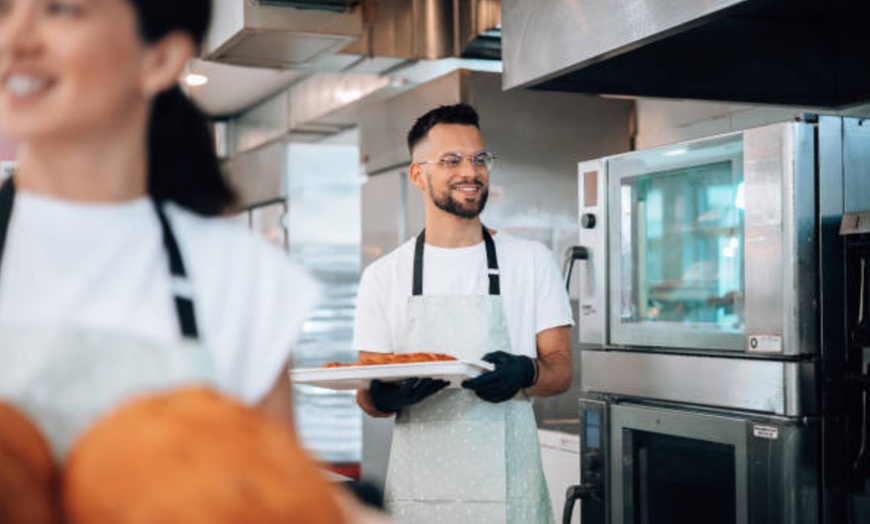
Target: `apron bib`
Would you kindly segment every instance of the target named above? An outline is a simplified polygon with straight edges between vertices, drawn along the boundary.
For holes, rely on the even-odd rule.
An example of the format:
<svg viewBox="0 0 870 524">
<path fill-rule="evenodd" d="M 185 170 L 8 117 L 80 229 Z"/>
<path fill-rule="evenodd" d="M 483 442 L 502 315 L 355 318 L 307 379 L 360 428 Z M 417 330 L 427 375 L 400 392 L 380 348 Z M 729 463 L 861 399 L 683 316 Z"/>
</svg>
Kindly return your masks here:
<svg viewBox="0 0 870 524">
<path fill-rule="evenodd" d="M 553 520 L 548 493 L 542 472 L 536 425 L 529 396 L 523 391 L 513 399 L 499 404 L 482 401 L 471 391 L 463 389 L 444 390 L 398 413 L 394 430 L 386 486 L 386 502 L 398 523 L 509 524 L 551 524 Z M 418 236 L 415 254 L 413 295 L 409 298 L 406 352 L 432 352 L 447 353 L 461 360 L 474 361 L 493 351 L 511 351 L 511 346 L 500 293 L 497 261 L 493 239 L 483 228 L 489 272 L 489 295 L 442 295 L 426 296 L 422 294 L 422 268 L 425 231 Z"/>
<path fill-rule="evenodd" d="M 148 393 L 194 383 L 211 384 L 213 374 L 210 355 L 198 342 L 198 332 L 189 283 L 175 236 L 160 205 L 155 201 L 155 209 L 160 221 L 164 246 L 167 252 L 172 280 L 175 309 L 183 338 L 176 343 L 157 343 L 125 334 L 64 328 L 16 326 L 0 326 L 0 398 L 13 404 L 29 416 L 43 432 L 56 458 L 62 461 L 79 435 L 96 419 L 132 395 Z M 1 262 L 15 197 L 14 185 L 11 179 L 0 187 L 0 258 Z"/>
</svg>

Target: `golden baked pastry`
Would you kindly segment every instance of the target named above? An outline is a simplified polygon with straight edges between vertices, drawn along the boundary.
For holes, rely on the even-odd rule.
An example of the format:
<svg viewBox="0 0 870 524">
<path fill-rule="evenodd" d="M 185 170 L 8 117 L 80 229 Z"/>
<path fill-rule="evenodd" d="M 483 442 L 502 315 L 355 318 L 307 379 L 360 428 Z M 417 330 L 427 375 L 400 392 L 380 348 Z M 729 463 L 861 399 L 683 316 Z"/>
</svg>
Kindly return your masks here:
<svg viewBox="0 0 870 524">
<path fill-rule="evenodd" d="M 354 363 L 344 364 L 337 362 L 331 362 L 321 367 L 327 368 L 347 366 L 378 365 L 390 364 L 411 363 L 442 361 L 453 361 L 458 360 L 449 354 L 417 352 L 419 353 L 376 354 Z"/>
<path fill-rule="evenodd" d="M 0 402 L 0 524 L 51 524 L 59 522 L 58 477 L 57 467 L 50 450 L 41 433 L 25 415 L 10 405 Z"/>
<path fill-rule="evenodd" d="M 126 404 L 93 425 L 73 447 L 65 471 L 62 496 L 68 524 L 127 524 L 150 523 L 173 524 L 342 524 L 344 520 L 332 486 L 305 452 L 288 428 L 235 401 L 203 387 L 191 387 L 172 392 L 144 397 Z"/>
</svg>

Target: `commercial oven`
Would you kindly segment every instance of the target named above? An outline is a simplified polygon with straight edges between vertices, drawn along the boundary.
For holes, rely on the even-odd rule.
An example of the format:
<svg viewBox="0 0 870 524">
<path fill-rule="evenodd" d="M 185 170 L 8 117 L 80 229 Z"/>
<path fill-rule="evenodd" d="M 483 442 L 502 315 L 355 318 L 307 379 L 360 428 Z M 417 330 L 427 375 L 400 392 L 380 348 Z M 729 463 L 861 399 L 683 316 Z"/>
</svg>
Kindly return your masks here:
<svg viewBox="0 0 870 524">
<path fill-rule="evenodd" d="M 814 257 L 815 233 L 814 124 L 806 122 L 789 122 L 681 144 L 615 156 L 580 164 L 580 245 L 589 249 L 589 260 L 580 268 L 581 290 L 580 300 L 581 342 L 624 346 L 791 356 L 815 352 L 812 301 L 817 266 Z"/>
<path fill-rule="evenodd" d="M 769 524 L 809 524 L 818 522 L 817 480 L 818 452 L 816 445 L 819 429 L 817 421 L 765 415 L 749 412 L 688 408 L 684 406 L 587 395 L 580 402 L 583 489 L 589 492 L 583 502 L 582 523 L 589 524 L 608 522 L 631 523 L 684 523 L 727 524 L 753 522 Z"/>
<path fill-rule="evenodd" d="M 614 524 L 718 522 L 738 524 L 855 523 L 870 488 L 870 458 L 870 415 L 864 418 L 868 372 L 854 361 L 860 351 L 849 345 L 845 315 L 859 303 L 850 297 L 844 262 L 857 256 L 845 254 L 839 228 L 845 212 L 870 208 L 870 124 L 860 119 L 807 115 L 791 121 L 664 147 L 587 161 L 578 165 L 580 243 L 566 255 L 566 269 L 575 264 L 579 291 L 581 483 L 567 491 L 566 508 L 580 499 L 582 524 Z"/>
</svg>

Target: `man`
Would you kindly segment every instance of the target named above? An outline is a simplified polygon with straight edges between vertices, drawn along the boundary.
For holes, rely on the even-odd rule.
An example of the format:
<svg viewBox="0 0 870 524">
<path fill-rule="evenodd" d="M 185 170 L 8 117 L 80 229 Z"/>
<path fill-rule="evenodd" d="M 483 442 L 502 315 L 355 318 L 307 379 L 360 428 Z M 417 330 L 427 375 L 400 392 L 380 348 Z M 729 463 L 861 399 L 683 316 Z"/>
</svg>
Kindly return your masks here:
<svg viewBox="0 0 870 524">
<path fill-rule="evenodd" d="M 446 352 L 463 361 L 487 360 L 495 370 L 462 382 L 462 388 L 443 389 L 447 381 L 419 377 L 396 383 L 373 380 L 369 389 L 357 392 L 357 403 L 374 417 L 396 416 L 385 497 L 398 523 L 551 523 L 553 518 L 541 466 L 536 428 L 529 395 L 548 396 L 566 391 L 571 383 L 570 327 L 573 315 L 553 256 L 544 246 L 483 228 L 479 216 L 487 200 L 493 155 L 485 150 L 475 110 L 466 104 L 438 107 L 419 118 L 407 135 L 412 161 L 408 175 L 425 199 L 425 230 L 417 237 L 366 268 L 360 284 L 353 345 L 364 359 L 374 353 Z"/>
</svg>

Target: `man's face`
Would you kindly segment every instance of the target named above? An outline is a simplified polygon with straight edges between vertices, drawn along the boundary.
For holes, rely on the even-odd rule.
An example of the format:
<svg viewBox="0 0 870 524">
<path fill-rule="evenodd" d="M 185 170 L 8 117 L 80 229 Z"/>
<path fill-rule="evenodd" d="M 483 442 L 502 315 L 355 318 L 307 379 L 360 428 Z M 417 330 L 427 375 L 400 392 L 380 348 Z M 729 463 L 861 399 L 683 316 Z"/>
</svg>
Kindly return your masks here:
<svg viewBox="0 0 870 524">
<path fill-rule="evenodd" d="M 431 129 L 426 138 L 415 151 L 414 161 L 421 164 L 425 174 L 423 183 L 417 183 L 438 209 L 462 218 L 472 219 L 478 216 L 484 208 L 488 197 L 489 171 L 485 166 L 475 166 L 471 159 L 485 151 L 479 129 L 473 126 L 453 124 L 438 124 Z"/>
</svg>

